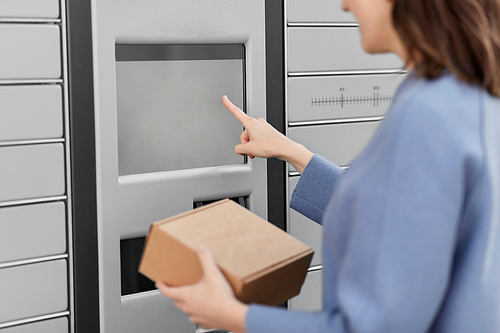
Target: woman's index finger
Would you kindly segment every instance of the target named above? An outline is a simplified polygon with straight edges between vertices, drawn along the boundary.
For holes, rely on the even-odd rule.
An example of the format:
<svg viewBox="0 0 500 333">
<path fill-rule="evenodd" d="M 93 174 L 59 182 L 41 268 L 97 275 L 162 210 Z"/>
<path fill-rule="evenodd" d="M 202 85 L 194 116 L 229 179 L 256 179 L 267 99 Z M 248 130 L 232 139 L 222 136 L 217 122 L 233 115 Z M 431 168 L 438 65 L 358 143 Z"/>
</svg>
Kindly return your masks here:
<svg viewBox="0 0 500 333">
<path fill-rule="evenodd" d="M 223 96 L 223 103 L 228 110 L 244 125 L 248 118 L 251 118 L 246 114 L 229 100 L 227 96 Z"/>
</svg>

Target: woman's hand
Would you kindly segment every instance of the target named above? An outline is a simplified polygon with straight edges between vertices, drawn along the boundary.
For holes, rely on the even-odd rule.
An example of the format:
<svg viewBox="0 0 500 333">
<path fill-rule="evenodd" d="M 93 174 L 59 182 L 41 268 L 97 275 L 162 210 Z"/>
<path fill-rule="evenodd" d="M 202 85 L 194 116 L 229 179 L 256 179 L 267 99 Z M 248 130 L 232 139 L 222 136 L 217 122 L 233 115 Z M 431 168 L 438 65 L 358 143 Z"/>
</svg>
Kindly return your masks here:
<svg viewBox="0 0 500 333">
<path fill-rule="evenodd" d="M 293 165 L 298 172 L 302 172 L 314 154 L 303 146 L 291 140 L 279 132 L 269 124 L 262 118 L 256 119 L 247 115 L 241 110 L 230 102 L 227 96 L 223 96 L 223 102 L 226 107 L 243 125 L 245 129 L 241 136 L 241 143 L 235 147 L 235 152 L 241 155 L 247 155 L 252 159 L 256 157 L 260 157 L 267 158 L 276 157 Z"/>
<path fill-rule="evenodd" d="M 242 303 L 235 298 L 231 287 L 220 270 L 215 263 L 210 251 L 205 248 L 201 248 L 197 253 L 203 269 L 203 276 L 198 283 L 190 285 L 178 287 L 171 287 L 161 282 L 157 282 L 157 286 L 165 296 L 173 299 L 176 307 L 190 315 L 190 320 L 206 329 L 213 328 L 229 330 L 235 333 L 245 333 L 245 319 L 248 306 Z"/>
</svg>

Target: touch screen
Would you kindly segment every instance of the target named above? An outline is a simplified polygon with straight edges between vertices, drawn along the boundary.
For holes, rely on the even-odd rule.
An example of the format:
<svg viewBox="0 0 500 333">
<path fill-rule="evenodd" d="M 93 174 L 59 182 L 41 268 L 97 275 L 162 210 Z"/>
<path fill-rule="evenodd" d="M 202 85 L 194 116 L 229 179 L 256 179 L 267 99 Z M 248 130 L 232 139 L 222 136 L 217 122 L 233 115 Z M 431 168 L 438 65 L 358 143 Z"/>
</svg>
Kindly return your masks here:
<svg viewBox="0 0 500 333">
<path fill-rule="evenodd" d="M 234 104 L 244 109 L 245 105 L 244 88 L 245 74 L 244 46 L 239 44 L 183 45 L 144 45 L 116 44 L 116 84 L 117 88 L 119 175 L 127 175 L 215 166 L 239 164 L 245 163 L 245 158 L 234 153 L 234 146 L 239 143 L 242 125 L 222 104 L 222 96 L 226 94 Z"/>
</svg>

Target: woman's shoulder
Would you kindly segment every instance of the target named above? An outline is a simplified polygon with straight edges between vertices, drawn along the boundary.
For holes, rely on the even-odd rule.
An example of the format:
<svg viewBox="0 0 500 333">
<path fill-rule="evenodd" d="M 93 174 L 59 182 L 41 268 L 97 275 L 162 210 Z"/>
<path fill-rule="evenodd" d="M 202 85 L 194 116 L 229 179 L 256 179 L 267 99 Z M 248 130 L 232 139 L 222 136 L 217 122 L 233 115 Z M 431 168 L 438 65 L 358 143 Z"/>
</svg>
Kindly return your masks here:
<svg viewBox="0 0 500 333">
<path fill-rule="evenodd" d="M 469 171 L 475 174 L 479 171 L 483 157 L 482 144 L 482 110 L 484 92 L 480 87 L 463 83 L 450 74 L 445 74 L 434 80 L 429 80 L 409 75 L 397 93 L 394 101 L 372 145 L 376 147 L 388 146 L 387 155 L 400 154 L 409 160 L 422 159 L 433 165 L 446 165 L 448 169 L 459 168 L 465 164 L 473 166 Z"/>
<path fill-rule="evenodd" d="M 440 77 L 433 79 L 420 78 L 411 73 L 401 86 L 387 115 L 388 122 L 397 127 L 411 127 L 418 133 L 432 135 L 446 134 L 448 136 L 454 136 L 457 140 L 468 139 L 478 139 L 480 123 L 482 102 L 484 91 L 477 85 L 471 85 L 461 81 L 449 72 L 445 72 Z"/>
<path fill-rule="evenodd" d="M 412 72 L 403 83 L 397 93 L 394 105 L 400 112 L 410 109 L 420 109 L 420 116 L 430 116 L 437 112 L 435 115 L 454 117 L 464 112 L 471 114 L 479 111 L 480 105 L 480 96 L 482 92 L 482 88 L 477 85 L 471 85 L 460 80 L 450 73 L 446 71 L 440 77 L 433 79 L 418 77 Z"/>
</svg>

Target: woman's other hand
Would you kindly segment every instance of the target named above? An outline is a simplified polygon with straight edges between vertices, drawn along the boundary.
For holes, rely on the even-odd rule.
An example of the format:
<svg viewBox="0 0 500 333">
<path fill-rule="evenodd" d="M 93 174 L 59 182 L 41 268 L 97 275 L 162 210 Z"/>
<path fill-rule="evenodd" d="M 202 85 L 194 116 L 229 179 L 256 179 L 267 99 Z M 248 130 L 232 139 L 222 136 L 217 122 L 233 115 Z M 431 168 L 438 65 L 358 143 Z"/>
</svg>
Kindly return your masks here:
<svg viewBox="0 0 500 333">
<path fill-rule="evenodd" d="M 223 96 L 223 102 L 226 107 L 243 125 L 245 129 L 241 136 L 241 143 L 235 147 L 235 152 L 241 155 L 247 155 L 252 159 L 256 157 L 269 158 L 276 157 L 291 164 L 298 172 L 302 172 L 314 154 L 303 146 L 291 140 L 279 132 L 274 128 L 263 118 L 256 119 L 247 115 L 240 109 L 230 102 L 227 96 Z"/>
<path fill-rule="evenodd" d="M 161 282 L 157 282 L 157 287 L 165 296 L 173 299 L 176 307 L 190 315 L 190 320 L 204 328 L 213 328 L 229 330 L 235 333 L 245 333 L 245 319 L 248 306 L 237 300 L 234 295 L 231 287 L 220 270 L 215 263 L 210 251 L 206 248 L 202 248 L 198 251 L 198 255 L 203 271 L 203 276 L 198 283 L 190 285 L 178 287 L 171 287 Z"/>
</svg>

